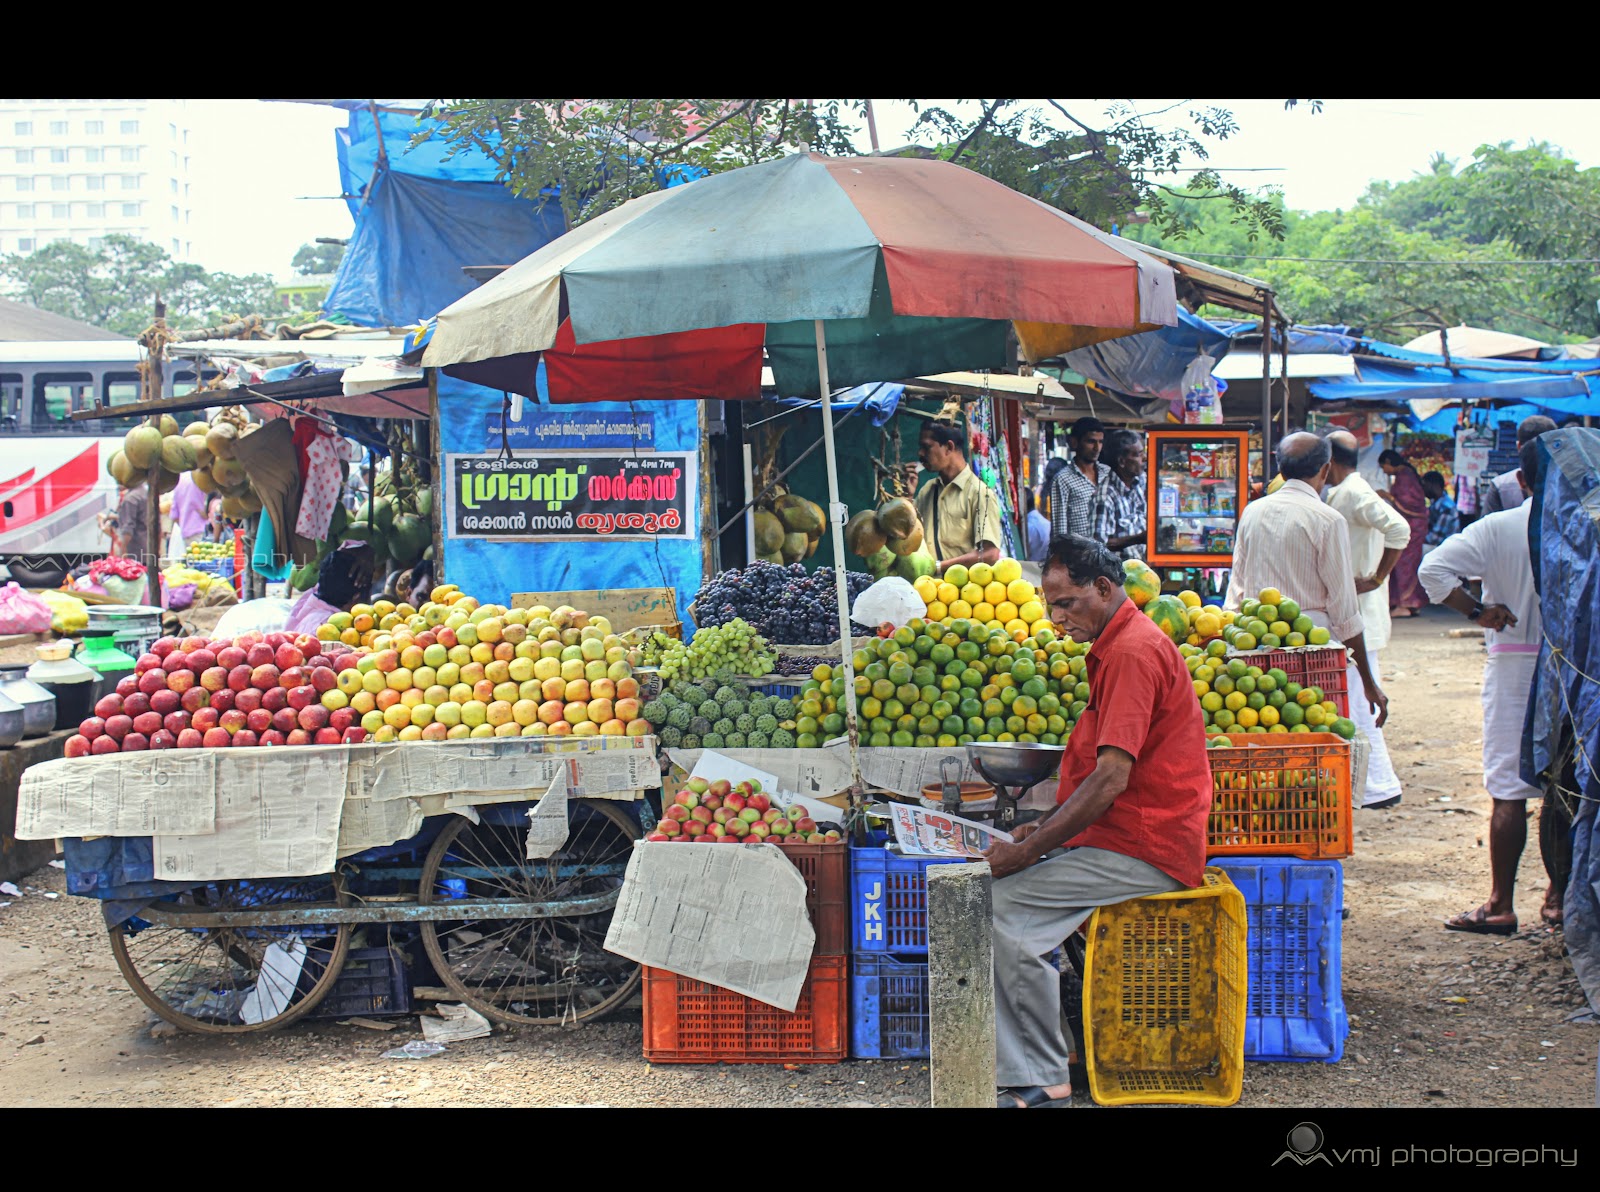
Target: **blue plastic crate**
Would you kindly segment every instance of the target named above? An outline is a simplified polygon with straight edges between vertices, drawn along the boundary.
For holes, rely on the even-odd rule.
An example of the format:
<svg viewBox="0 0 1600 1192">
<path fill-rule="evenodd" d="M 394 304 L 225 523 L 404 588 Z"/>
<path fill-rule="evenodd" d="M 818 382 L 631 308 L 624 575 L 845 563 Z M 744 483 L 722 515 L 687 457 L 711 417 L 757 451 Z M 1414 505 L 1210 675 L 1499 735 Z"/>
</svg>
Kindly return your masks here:
<svg viewBox="0 0 1600 1192">
<path fill-rule="evenodd" d="M 1341 1059 L 1349 1027 L 1342 996 L 1341 971 L 1343 884 L 1340 862 L 1274 858 L 1215 858 L 1208 863 L 1223 869 L 1245 897 L 1247 908 L 1248 989 L 1245 1059 L 1257 1061 L 1319 1061 L 1333 1063 Z"/>
<path fill-rule="evenodd" d="M 768 680 L 751 678 L 744 680 L 744 685 L 757 694 L 775 698 L 795 700 L 799 698 L 804 679 L 790 677 L 782 679 L 774 679 Z"/>
<path fill-rule="evenodd" d="M 961 862 L 962 858 L 903 856 L 880 847 L 851 848 L 851 915 L 852 951 L 859 953 L 888 953 L 898 955 L 926 955 L 928 949 L 926 870 L 931 865 Z"/>
<path fill-rule="evenodd" d="M 850 968 L 851 995 L 851 1057 L 861 1059 L 900 1059 L 927 1058 L 930 1054 L 927 962 L 899 960 L 879 953 L 854 954 Z"/>
<path fill-rule="evenodd" d="M 220 558 L 205 560 L 185 561 L 184 565 L 192 569 L 205 572 L 225 578 L 231 579 L 234 573 L 235 559 L 231 556 L 225 556 Z"/>
</svg>

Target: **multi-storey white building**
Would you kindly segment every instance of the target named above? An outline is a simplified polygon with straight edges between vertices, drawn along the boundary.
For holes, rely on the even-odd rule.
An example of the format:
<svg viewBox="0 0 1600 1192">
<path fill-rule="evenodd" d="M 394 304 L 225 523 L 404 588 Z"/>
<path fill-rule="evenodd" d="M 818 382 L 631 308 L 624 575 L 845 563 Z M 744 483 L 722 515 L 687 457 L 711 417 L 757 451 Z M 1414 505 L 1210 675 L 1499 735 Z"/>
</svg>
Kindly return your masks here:
<svg viewBox="0 0 1600 1192">
<path fill-rule="evenodd" d="M 0 99 L 0 254 L 32 252 L 60 239 L 91 246 L 110 233 L 123 233 L 158 244 L 178 260 L 191 259 L 190 132 L 185 101 L 148 99 L 76 100 Z"/>
</svg>

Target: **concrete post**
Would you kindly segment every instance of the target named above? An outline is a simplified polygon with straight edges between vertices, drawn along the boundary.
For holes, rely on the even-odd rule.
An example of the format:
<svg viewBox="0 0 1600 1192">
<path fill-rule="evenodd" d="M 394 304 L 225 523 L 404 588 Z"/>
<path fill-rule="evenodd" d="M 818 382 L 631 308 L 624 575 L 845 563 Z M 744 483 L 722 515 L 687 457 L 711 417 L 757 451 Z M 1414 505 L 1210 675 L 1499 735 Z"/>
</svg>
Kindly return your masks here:
<svg viewBox="0 0 1600 1192">
<path fill-rule="evenodd" d="M 987 862 L 930 866 L 927 870 L 929 955 L 930 1068 L 932 1103 L 935 1108 L 986 1108 L 995 1106 L 996 1082 L 995 1007 L 993 969 L 992 876 Z"/>
</svg>

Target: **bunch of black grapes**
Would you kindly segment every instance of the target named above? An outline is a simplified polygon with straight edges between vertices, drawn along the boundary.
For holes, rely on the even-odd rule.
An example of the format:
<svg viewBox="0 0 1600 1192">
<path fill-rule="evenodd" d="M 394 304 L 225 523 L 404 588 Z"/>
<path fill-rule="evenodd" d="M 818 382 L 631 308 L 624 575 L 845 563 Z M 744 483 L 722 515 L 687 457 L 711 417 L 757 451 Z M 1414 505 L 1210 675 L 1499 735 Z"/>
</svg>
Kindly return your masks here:
<svg viewBox="0 0 1600 1192">
<path fill-rule="evenodd" d="M 789 644 L 826 644 L 838 638 L 837 600 L 833 568 L 823 567 L 809 573 L 801 563 L 783 565 L 758 560 L 742 570 L 729 570 L 714 576 L 703 585 L 694 601 L 698 625 L 720 625 L 740 617 L 770 642 Z M 850 603 L 875 581 L 867 573 L 847 572 L 847 586 Z M 853 636 L 872 631 L 863 627 L 852 625 Z"/>
</svg>

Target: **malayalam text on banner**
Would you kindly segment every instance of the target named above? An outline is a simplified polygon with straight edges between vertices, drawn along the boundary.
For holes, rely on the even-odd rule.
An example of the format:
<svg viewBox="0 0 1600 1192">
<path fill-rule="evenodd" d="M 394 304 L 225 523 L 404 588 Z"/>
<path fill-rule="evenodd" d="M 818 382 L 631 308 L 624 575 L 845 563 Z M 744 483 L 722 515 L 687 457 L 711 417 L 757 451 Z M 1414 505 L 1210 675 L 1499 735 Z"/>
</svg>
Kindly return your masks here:
<svg viewBox="0 0 1600 1192">
<path fill-rule="evenodd" d="M 689 539 L 695 537 L 696 464 L 693 453 L 562 452 L 524 452 L 504 458 L 491 454 L 453 454 L 446 456 L 448 534 L 455 538 L 579 540 L 636 539 Z"/>
</svg>

